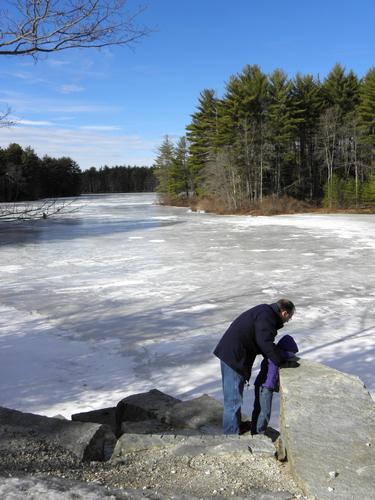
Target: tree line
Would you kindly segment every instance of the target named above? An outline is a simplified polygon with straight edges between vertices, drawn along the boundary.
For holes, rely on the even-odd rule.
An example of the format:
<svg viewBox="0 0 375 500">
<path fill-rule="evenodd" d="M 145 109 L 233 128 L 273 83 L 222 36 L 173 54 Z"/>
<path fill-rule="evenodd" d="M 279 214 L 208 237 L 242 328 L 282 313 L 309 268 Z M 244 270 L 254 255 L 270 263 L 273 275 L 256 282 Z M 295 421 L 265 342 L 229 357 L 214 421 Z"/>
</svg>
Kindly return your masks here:
<svg viewBox="0 0 375 500">
<path fill-rule="evenodd" d="M 120 166 L 110 167 L 107 166 L 97 169 L 93 167 L 83 172 L 81 176 L 82 182 L 82 193 L 108 193 L 131 192 L 151 192 L 155 190 L 156 180 L 154 173 L 154 169 L 146 166 L 141 167 L 133 166 Z"/>
<path fill-rule="evenodd" d="M 28 147 L 24 149 L 18 144 L 14 143 L 3 149 L 0 148 L 0 202 L 30 201 L 48 197 L 52 198 L 70 196 L 78 196 L 81 192 L 81 172 L 77 164 L 70 157 L 53 158 L 45 155 L 42 159 L 38 157 L 32 148 Z"/>
<path fill-rule="evenodd" d="M 23 149 L 19 144 L 13 143 L 4 149 L 0 148 L 0 202 L 31 201 L 46 198 L 73 197 L 85 193 L 141 192 L 154 190 L 156 183 L 152 168 L 131 166 L 104 167 L 97 170 L 93 167 L 88 170 L 82 172 L 77 163 L 69 157 L 53 158 L 47 155 L 40 159 L 31 147 Z"/>
<path fill-rule="evenodd" d="M 246 65 L 242 72 L 229 78 L 223 97 L 218 98 L 214 90 L 206 89 L 201 92 L 196 109 L 183 137 L 175 144 L 167 136 L 159 149 L 155 162 L 158 190 L 165 201 L 170 202 L 181 198 L 206 197 L 218 200 L 230 211 L 250 208 L 270 195 L 280 197 L 285 195 L 316 204 L 321 202 L 328 207 L 375 205 L 375 67 L 371 68 L 363 78 L 358 78 L 353 71 L 347 71 L 337 63 L 323 81 L 309 74 L 297 74 L 292 80 L 280 68 L 267 75 L 256 65 Z"/>
</svg>

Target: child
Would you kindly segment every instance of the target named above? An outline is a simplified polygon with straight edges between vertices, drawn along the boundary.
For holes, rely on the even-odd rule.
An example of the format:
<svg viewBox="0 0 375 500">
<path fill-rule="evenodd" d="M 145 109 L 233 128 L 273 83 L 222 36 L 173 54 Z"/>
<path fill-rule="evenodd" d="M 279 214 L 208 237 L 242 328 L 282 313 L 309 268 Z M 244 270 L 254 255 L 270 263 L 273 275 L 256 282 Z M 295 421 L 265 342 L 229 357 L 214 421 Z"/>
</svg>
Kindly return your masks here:
<svg viewBox="0 0 375 500">
<path fill-rule="evenodd" d="M 254 407 L 252 415 L 252 434 L 264 434 L 267 428 L 270 419 L 273 394 L 274 391 L 279 392 L 279 369 L 271 360 L 264 358 L 262 362 L 260 371 L 254 383 L 255 389 L 255 394 Z M 295 356 L 298 351 L 298 346 L 291 335 L 286 335 L 280 339 L 277 345 L 282 351 L 285 360 Z"/>
</svg>

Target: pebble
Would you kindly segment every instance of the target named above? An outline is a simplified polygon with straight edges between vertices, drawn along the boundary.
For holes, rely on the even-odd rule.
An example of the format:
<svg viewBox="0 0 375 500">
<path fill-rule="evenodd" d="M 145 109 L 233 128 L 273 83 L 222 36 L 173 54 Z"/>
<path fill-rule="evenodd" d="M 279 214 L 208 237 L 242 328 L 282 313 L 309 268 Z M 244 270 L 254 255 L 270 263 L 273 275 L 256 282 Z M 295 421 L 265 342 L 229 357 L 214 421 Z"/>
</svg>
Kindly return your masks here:
<svg viewBox="0 0 375 500">
<path fill-rule="evenodd" d="M 120 463 L 102 462 L 91 462 L 83 463 L 67 451 L 52 445 L 43 445 L 44 453 L 41 457 L 40 449 L 31 442 L 28 448 L 4 454 L 0 449 L 0 474 L 4 477 L 13 475 L 18 476 L 24 471 L 26 475 L 34 475 L 38 471 L 47 476 L 80 481 L 97 485 L 100 484 L 108 488 L 125 489 L 134 488 L 148 496 L 148 492 L 172 495 L 178 488 L 178 494 L 206 498 L 211 495 L 228 496 L 245 495 L 256 488 L 269 493 L 280 491 L 289 491 L 294 497 L 301 492 L 293 481 L 286 468 L 273 458 L 263 458 L 257 455 L 255 461 L 250 454 L 239 461 L 238 457 L 232 454 L 216 456 L 201 454 L 194 457 L 174 456 L 162 450 L 153 450 L 125 455 Z M 175 482 L 178 472 L 178 484 Z"/>
</svg>

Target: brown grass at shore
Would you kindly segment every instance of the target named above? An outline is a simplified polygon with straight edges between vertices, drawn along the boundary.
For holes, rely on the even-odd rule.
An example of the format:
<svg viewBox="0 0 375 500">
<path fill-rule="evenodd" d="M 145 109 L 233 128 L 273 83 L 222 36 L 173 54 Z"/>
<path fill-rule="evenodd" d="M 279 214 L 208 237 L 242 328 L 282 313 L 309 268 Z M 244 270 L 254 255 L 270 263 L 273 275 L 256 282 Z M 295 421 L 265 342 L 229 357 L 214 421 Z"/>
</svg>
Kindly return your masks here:
<svg viewBox="0 0 375 500">
<path fill-rule="evenodd" d="M 189 199 L 185 198 L 178 199 L 164 198 L 158 202 L 162 205 L 184 207 L 189 207 L 193 211 L 201 211 L 223 215 L 240 215 L 267 216 L 288 214 L 305 213 L 338 214 L 375 214 L 375 206 L 371 207 L 335 208 L 325 208 L 288 196 L 276 197 L 278 196 L 267 196 L 262 200 L 245 207 L 238 209 L 229 209 L 222 200 L 213 198 L 193 198 Z"/>
</svg>

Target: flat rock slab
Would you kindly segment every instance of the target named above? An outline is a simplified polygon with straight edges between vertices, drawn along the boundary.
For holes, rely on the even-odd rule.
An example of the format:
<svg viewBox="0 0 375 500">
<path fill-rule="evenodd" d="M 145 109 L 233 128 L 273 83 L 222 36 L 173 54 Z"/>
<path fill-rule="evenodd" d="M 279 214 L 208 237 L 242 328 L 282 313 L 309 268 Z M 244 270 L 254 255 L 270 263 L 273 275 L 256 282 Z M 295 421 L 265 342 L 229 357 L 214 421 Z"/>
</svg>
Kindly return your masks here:
<svg viewBox="0 0 375 500">
<path fill-rule="evenodd" d="M 127 453 L 141 452 L 163 448 L 168 449 L 168 453 L 178 456 L 193 456 L 201 454 L 211 455 L 230 454 L 236 453 L 243 454 L 256 453 L 265 456 L 275 456 L 275 448 L 271 440 L 265 436 L 258 435 L 252 436 L 226 436 L 222 435 L 216 436 L 207 435 L 193 436 L 169 435 L 152 435 L 124 434 L 117 442 L 111 461 L 120 461 Z"/>
<path fill-rule="evenodd" d="M 54 443 L 64 449 L 72 453 L 81 460 L 102 460 L 110 458 L 106 455 L 112 452 L 114 446 L 115 438 L 109 427 L 102 425 L 91 423 L 74 422 L 57 418 L 51 418 L 43 416 L 0 407 L 0 450 L 5 453 L 7 449 L 11 452 L 18 447 L 26 448 L 34 441 L 38 441 L 45 442 L 49 444 Z"/>
<path fill-rule="evenodd" d="M 375 405 L 363 383 L 358 377 L 349 375 L 330 368 L 321 364 L 299 359 L 297 368 L 281 368 L 280 373 L 281 390 L 280 395 L 281 435 L 291 469 L 295 479 L 305 494 L 321 499 L 331 498 L 338 499 L 369 499 L 375 497 Z"/>
</svg>

